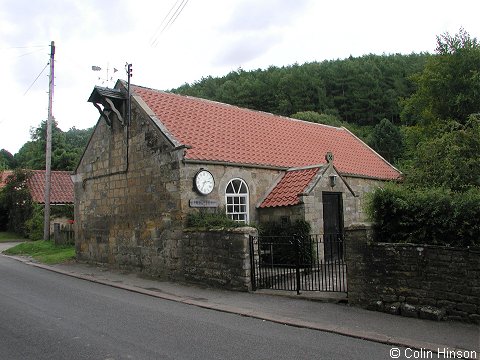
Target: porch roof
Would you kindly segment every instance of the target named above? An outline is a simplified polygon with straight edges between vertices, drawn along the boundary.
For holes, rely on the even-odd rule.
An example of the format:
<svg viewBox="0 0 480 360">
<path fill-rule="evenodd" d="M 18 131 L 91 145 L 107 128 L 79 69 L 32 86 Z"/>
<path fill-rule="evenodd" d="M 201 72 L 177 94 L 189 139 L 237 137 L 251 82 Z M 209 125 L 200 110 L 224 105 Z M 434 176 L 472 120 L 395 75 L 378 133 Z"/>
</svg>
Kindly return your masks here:
<svg viewBox="0 0 480 360">
<path fill-rule="evenodd" d="M 296 205 L 300 203 L 300 196 L 305 190 L 322 167 L 315 167 L 313 168 L 294 170 L 287 171 L 273 189 L 269 193 L 259 206 L 259 208 L 263 208 Z"/>
</svg>

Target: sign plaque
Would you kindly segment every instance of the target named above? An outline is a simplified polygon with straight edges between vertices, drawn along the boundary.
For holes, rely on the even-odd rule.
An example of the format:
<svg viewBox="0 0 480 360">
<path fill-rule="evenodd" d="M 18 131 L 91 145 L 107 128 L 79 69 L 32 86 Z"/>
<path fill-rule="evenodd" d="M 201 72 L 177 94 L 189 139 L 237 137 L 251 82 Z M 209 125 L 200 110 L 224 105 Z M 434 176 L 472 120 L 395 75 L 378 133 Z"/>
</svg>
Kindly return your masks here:
<svg viewBox="0 0 480 360">
<path fill-rule="evenodd" d="M 202 199 L 190 199 L 189 202 L 189 206 L 193 208 L 215 208 L 219 206 L 218 201 L 214 200 Z"/>
</svg>

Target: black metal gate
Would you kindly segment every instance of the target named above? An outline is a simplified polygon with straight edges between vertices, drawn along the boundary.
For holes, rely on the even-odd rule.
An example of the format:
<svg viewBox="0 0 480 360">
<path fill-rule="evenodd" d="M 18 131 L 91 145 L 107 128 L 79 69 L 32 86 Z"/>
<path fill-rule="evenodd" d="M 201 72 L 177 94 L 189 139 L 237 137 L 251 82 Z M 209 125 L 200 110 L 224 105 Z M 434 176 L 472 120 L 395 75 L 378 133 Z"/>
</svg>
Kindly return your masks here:
<svg viewBox="0 0 480 360">
<path fill-rule="evenodd" d="M 328 236 L 316 235 L 305 237 L 290 236 L 286 237 L 272 236 L 250 236 L 251 279 L 253 290 L 264 289 L 296 291 L 298 295 L 302 291 L 316 291 L 347 292 L 347 280 L 346 276 L 347 268 L 344 258 L 344 243 L 342 234 L 329 234 Z"/>
</svg>

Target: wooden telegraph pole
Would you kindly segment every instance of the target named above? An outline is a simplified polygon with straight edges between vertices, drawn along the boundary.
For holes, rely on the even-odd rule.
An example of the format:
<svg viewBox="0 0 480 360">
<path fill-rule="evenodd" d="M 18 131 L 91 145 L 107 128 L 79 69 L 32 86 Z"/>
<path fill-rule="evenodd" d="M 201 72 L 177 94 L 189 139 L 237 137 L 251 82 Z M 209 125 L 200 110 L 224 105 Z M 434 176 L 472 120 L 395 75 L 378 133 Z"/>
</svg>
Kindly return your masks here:
<svg viewBox="0 0 480 360">
<path fill-rule="evenodd" d="M 43 240 L 49 240 L 50 234 L 50 202 L 51 180 L 51 163 L 52 141 L 52 124 L 53 120 L 52 109 L 53 98 L 54 88 L 54 62 L 55 48 L 54 41 L 51 42 L 50 64 L 49 87 L 49 98 L 48 109 L 47 128 L 46 151 L 45 193 L 44 202 L 45 202 L 44 213 L 44 231 Z"/>
</svg>

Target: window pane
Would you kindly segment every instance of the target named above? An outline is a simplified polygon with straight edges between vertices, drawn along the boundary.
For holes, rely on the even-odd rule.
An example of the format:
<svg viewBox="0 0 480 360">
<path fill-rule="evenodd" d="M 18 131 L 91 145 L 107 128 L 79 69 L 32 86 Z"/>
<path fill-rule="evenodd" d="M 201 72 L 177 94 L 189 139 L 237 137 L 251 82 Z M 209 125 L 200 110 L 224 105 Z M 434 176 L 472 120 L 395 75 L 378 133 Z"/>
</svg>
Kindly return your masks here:
<svg viewBox="0 0 480 360">
<path fill-rule="evenodd" d="M 232 188 L 232 193 L 235 193 L 235 195 L 238 191 L 238 180 L 234 180 L 231 182 Z"/>
<path fill-rule="evenodd" d="M 248 221 L 248 188 L 243 180 L 239 179 L 232 179 L 228 184 L 225 191 L 226 211 L 227 215 L 233 220 L 235 221 L 247 223 Z"/>
</svg>

